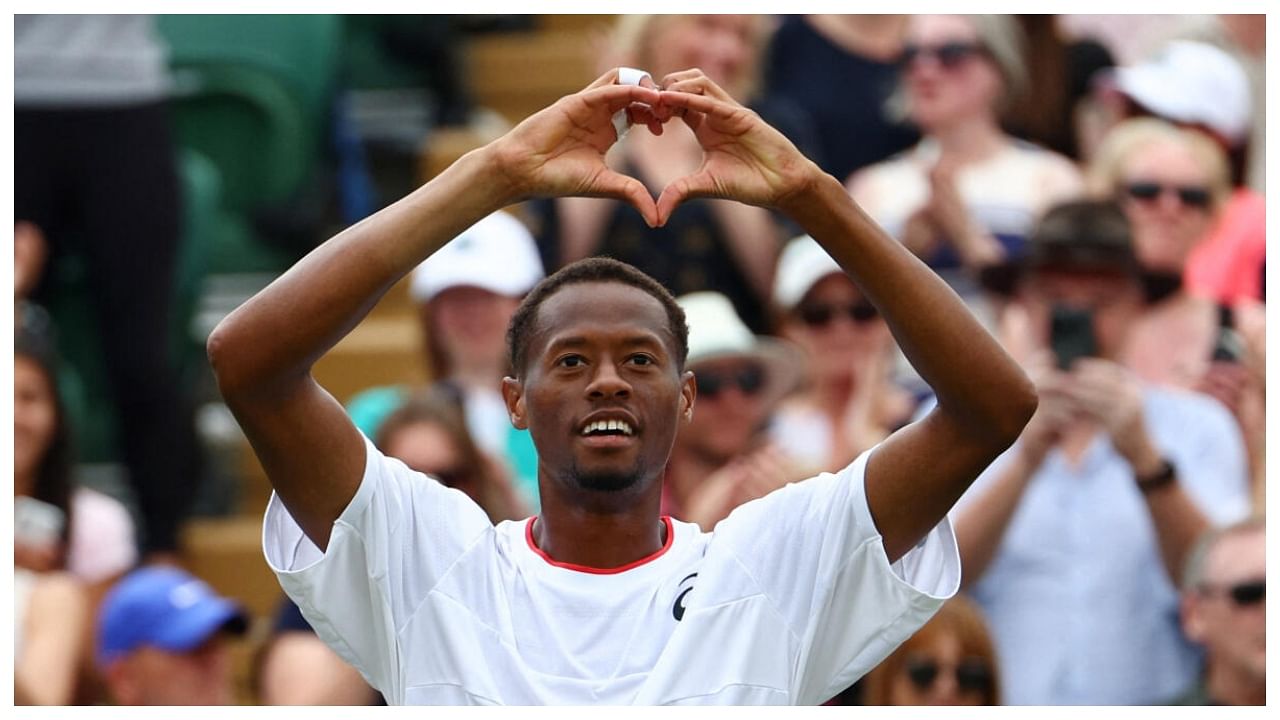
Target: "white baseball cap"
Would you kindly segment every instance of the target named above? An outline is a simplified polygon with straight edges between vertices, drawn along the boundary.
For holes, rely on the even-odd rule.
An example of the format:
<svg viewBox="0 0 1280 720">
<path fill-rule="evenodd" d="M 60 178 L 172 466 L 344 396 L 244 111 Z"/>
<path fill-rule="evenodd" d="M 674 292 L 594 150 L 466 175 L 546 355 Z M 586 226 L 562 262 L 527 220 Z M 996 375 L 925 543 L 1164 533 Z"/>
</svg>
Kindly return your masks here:
<svg viewBox="0 0 1280 720">
<path fill-rule="evenodd" d="M 544 270 L 536 244 L 529 230 L 510 213 L 499 211 L 484 218 L 452 240 L 425 260 L 414 270 L 409 292 L 415 301 L 427 302 L 446 289 L 461 286 L 470 286 L 513 297 L 522 296 L 544 277 Z"/>
<path fill-rule="evenodd" d="M 719 292 L 703 291 L 680 296 L 676 301 L 684 310 L 689 331 L 687 367 L 692 368 L 703 362 L 728 358 L 748 358 L 760 362 L 765 368 L 765 383 L 761 396 L 764 407 L 770 407 L 798 386 L 803 377 L 805 361 L 802 351 L 787 341 L 753 334 L 741 319 L 730 300 Z"/>
<path fill-rule="evenodd" d="M 1209 128 L 1234 145 L 1245 140 L 1252 125 L 1250 88 L 1248 78 L 1241 64 L 1228 53 L 1212 45 L 1189 41 L 1172 41 L 1154 58 L 1146 63 L 1117 69 L 1112 76 L 1116 87 L 1136 102 L 1157 115 L 1177 123 L 1200 124 Z"/>
<path fill-rule="evenodd" d="M 789 241 L 780 256 L 775 277 L 773 297 L 775 303 L 782 311 L 790 311 L 800 302 L 808 291 L 820 280 L 832 274 L 844 274 L 843 270 L 817 242 L 809 235 L 801 235 Z"/>
</svg>

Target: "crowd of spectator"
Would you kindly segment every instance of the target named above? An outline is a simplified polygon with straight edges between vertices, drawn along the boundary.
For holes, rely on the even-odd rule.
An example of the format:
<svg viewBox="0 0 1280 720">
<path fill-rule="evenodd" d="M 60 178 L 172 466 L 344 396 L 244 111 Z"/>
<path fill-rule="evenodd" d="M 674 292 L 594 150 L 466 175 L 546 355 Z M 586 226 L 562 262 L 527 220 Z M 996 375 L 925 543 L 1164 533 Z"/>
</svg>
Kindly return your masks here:
<svg viewBox="0 0 1280 720">
<path fill-rule="evenodd" d="M 1017 442 L 980 476 L 951 513 L 964 571 L 962 592 L 872 672 L 829 704 L 913 705 L 1082 704 L 1265 704 L 1265 327 L 1264 20 L 1230 16 L 1137 17 L 970 15 L 866 16 L 623 15 L 609 21 L 595 63 L 645 68 L 654 77 L 697 66 L 843 182 L 865 213 L 946 280 L 1037 385 L 1040 408 Z M 165 44 L 148 16 L 16 16 L 15 21 L 15 701 L 21 704 L 381 704 L 382 696 L 318 637 L 283 594 L 273 618 L 255 618 L 235 596 L 194 577 L 180 535 L 206 474 L 193 406 L 169 346 L 184 210 Z M 638 266 L 676 294 L 690 326 L 688 365 L 697 377 L 696 413 L 680 431 L 664 478 L 663 513 L 711 530 L 741 504 L 818 473 L 835 472 L 930 408 L 930 390 L 907 367 L 878 311 L 819 245 L 764 209 L 721 200 L 690 200 L 659 230 L 615 199 L 535 200 L 483 219 L 421 265 L 409 280 L 425 384 L 406 380 L 341 397 L 357 426 L 387 455 L 474 500 L 495 524 L 538 513 L 537 459 L 529 432 L 512 428 L 503 399 L 507 326 L 521 299 L 544 275 L 579 258 L 605 254 Z M 71 408 L 85 401 L 64 350 L 73 346 L 54 314 L 70 266 L 82 267 L 128 488 L 117 495 L 81 482 Z M 659 136 L 637 126 L 609 154 L 613 167 L 638 179 L 653 193 L 699 166 L 702 150 L 688 129 L 672 121 Z M 252 642 L 250 699 L 234 688 L 232 642 Z M 472 94 L 451 74 L 448 124 L 466 124 Z M 464 50 L 453 33 L 435 33 L 451 58 Z M 536 19 L 488 29 L 526 32 Z"/>
</svg>

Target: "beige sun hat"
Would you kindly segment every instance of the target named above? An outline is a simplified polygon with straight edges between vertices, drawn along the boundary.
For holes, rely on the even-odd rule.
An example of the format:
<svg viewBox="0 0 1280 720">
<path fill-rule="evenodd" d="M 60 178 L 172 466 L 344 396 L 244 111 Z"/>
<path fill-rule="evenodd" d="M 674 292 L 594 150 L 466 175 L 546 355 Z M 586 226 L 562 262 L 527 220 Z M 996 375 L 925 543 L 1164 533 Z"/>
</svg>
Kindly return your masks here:
<svg viewBox="0 0 1280 720">
<path fill-rule="evenodd" d="M 761 397 L 765 407 L 771 407 L 797 387 L 803 378 L 805 359 L 801 350 L 789 342 L 775 338 L 755 335 L 740 318 L 730 300 L 721 293 L 705 291 L 682 295 L 677 301 L 685 311 L 689 332 L 687 367 L 696 371 L 696 366 L 707 361 L 729 358 L 747 358 L 759 361 L 765 367 L 766 381 Z"/>
</svg>

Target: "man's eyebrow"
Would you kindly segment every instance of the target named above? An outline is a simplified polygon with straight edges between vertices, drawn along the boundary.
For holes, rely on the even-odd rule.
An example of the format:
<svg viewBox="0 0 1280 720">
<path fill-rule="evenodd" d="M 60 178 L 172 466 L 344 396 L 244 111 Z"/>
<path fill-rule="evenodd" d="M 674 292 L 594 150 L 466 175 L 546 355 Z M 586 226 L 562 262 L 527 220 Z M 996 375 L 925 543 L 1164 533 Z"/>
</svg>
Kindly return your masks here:
<svg viewBox="0 0 1280 720">
<path fill-rule="evenodd" d="M 599 338 L 594 342 L 617 342 L 624 347 L 651 346 L 666 349 L 661 337 L 653 333 L 645 332 L 630 335 L 619 340 L 608 338 Z M 547 352 L 554 352 L 559 350 L 584 347 L 592 344 L 592 340 L 582 335 L 572 335 L 554 338 L 547 344 Z"/>
</svg>

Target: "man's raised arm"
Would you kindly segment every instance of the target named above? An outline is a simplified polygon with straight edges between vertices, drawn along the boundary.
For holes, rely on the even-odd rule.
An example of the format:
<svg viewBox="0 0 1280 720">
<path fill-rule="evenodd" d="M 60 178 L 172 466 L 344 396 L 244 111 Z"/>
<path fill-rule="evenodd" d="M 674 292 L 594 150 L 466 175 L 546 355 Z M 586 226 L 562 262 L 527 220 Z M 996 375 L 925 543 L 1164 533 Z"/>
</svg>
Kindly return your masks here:
<svg viewBox="0 0 1280 720">
<path fill-rule="evenodd" d="M 615 112 L 632 106 L 632 119 L 653 120 L 639 104 L 656 105 L 655 89 L 614 84 L 618 72 L 612 70 L 581 91 L 528 118 L 502 138 L 463 157 L 435 179 L 398 202 L 333 237 L 224 319 L 209 337 L 208 353 L 222 394 L 253 447 L 278 495 L 310 540 L 325 549 L 332 524 L 349 503 L 361 481 L 365 460 L 363 440 L 339 403 L 311 378 L 311 366 L 364 318 L 380 297 L 422 260 L 484 216 L 528 197 L 570 195 L 617 197 L 635 206 L 651 225 L 656 222 L 656 207 L 641 183 L 608 170 L 602 157 L 616 139 L 611 120 Z"/>
<path fill-rule="evenodd" d="M 839 182 L 800 154 L 790 142 L 700 73 L 690 70 L 663 78 L 662 104 L 679 109 L 704 148 L 704 163 L 698 172 L 669 184 L 657 202 L 660 223 L 686 198 L 714 196 L 780 208 L 807 230 L 845 270 L 880 311 L 909 361 L 937 394 L 938 406 L 924 419 L 892 435 L 869 460 L 866 472 L 867 500 L 891 562 L 906 553 L 938 523 L 982 470 L 1015 440 L 1036 409 L 1036 395 L 1031 382 L 936 274 L 889 236 L 858 208 Z"/>
</svg>

